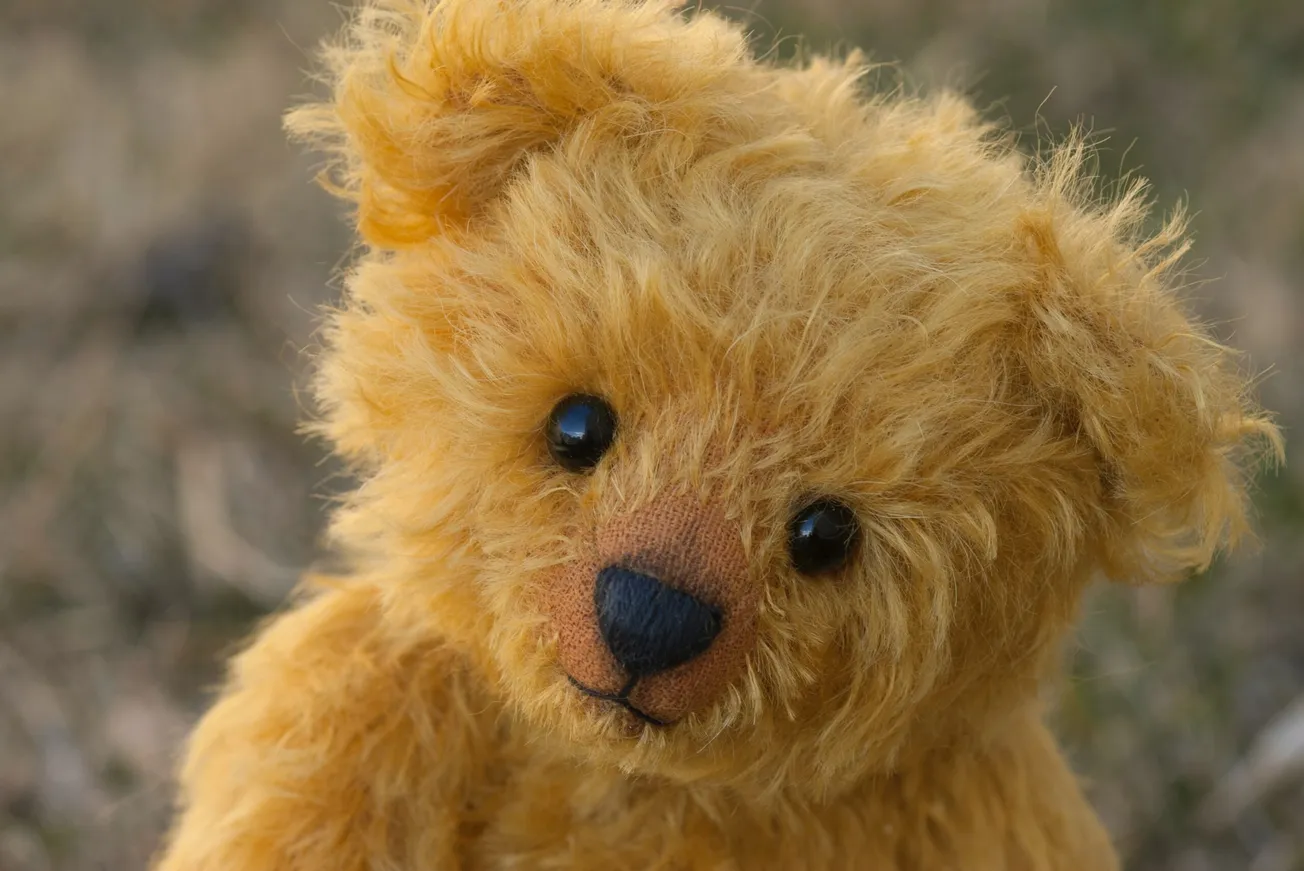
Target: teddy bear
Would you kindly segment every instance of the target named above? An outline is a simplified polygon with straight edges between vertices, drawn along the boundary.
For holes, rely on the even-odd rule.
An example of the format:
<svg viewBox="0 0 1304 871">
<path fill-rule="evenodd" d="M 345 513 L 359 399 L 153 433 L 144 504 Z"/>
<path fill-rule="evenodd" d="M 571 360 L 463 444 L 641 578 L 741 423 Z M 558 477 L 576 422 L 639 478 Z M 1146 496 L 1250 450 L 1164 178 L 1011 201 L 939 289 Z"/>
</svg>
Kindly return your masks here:
<svg viewBox="0 0 1304 871">
<path fill-rule="evenodd" d="M 1237 358 L 1184 310 L 1177 268 L 1187 238 L 1180 216 L 1148 231 L 1149 198 L 1139 185 L 1102 198 L 1083 136 L 1031 156 L 957 94 L 875 90 L 861 54 L 784 63 L 755 57 L 739 25 L 662 0 L 365 0 L 324 56 L 329 99 L 292 110 L 288 129 L 328 156 L 322 181 L 351 204 L 361 245 L 339 306 L 327 314 L 316 372 L 317 431 L 360 481 L 334 513 L 329 532 L 343 569 L 307 575 L 295 600 L 234 657 L 224 690 L 188 740 L 176 823 L 155 865 L 159 871 L 430 871 L 436 869 L 865 869 L 880 871 L 1115 869 L 1117 855 L 1045 722 L 1044 698 L 1086 585 L 1097 577 L 1136 584 L 1198 571 L 1246 532 L 1252 468 L 1281 443 L 1270 417 L 1255 406 Z"/>
</svg>

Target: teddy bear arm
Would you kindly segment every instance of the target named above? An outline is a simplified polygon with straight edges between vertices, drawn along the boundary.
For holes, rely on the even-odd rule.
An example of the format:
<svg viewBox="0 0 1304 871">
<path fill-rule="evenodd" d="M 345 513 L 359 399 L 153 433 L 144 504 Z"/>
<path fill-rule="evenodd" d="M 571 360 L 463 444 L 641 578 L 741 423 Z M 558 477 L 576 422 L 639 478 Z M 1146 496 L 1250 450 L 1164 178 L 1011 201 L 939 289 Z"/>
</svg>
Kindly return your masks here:
<svg viewBox="0 0 1304 871">
<path fill-rule="evenodd" d="M 1001 844 L 990 844 L 994 867 L 1032 871 L 1118 871 L 1118 859 L 1110 839 L 1053 736 L 1040 717 L 1031 713 L 1013 723 L 1005 741 L 991 751 L 976 758 L 971 776 L 964 778 L 953 797 L 954 807 L 989 818 L 977 821 L 974 832 L 997 835 Z M 961 856 L 988 855 L 988 847 L 974 845 L 974 849 L 960 849 Z M 976 834 L 979 841 L 988 835 Z"/>
<path fill-rule="evenodd" d="M 1118 871 L 1118 861 L 1111 842 L 1052 736 L 1037 714 L 1029 712 L 1006 723 L 1002 734 L 981 748 L 957 746 L 904 769 L 885 784 L 869 784 L 870 794 L 858 802 L 858 825 L 844 840 L 850 853 L 864 857 L 865 867 L 938 871 L 961 868 L 967 871 Z"/>
<path fill-rule="evenodd" d="M 472 722 L 476 714 L 462 678 L 464 665 L 455 654 L 437 646 L 399 652 L 382 631 L 376 592 L 361 587 L 334 590 L 275 620 L 248 650 L 235 660 L 227 689 L 193 732 L 181 774 L 181 815 L 155 871 L 364 871 L 383 858 L 401 867 L 455 868 L 474 769 L 487 756 L 485 731 Z"/>
<path fill-rule="evenodd" d="M 1023 765 L 1029 785 L 1028 819 L 1035 820 L 1047 841 L 1050 864 L 1029 866 L 1054 868 L 1063 871 L 1118 871 L 1119 861 L 1110 836 L 1083 791 L 1082 784 L 1047 727 L 1038 720 L 1022 743 Z"/>
</svg>

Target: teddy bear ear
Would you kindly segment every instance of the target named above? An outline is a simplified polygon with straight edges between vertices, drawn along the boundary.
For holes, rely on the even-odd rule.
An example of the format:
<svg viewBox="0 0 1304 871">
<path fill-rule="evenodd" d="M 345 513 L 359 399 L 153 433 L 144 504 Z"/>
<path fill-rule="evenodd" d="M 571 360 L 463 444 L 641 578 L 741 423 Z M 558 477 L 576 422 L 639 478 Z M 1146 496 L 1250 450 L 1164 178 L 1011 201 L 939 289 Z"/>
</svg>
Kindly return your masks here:
<svg viewBox="0 0 1304 871">
<path fill-rule="evenodd" d="M 1105 573 L 1117 580 L 1136 582 L 1171 579 L 1207 567 L 1220 548 L 1234 544 L 1248 528 L 1246 489 L 1255 461 L 1282 454 L 1282 437 L 1269 418 L 1255 409 L 1235 354 L 1218 343 L 1184 311 L 1171 275 L 1188 246 L 1180 213 L 1153 237 L 1141 235 L 1148 210 L 1143 185 L 1133 185 L 1115 204 L 1092 207 L 1090 175 L 1082 170 L 1088 149 L 1078 140 L 1063 147 L 1040 171 L 1033 205 L 1021 214 L 1020 229 L 1037 277 L 1028 290 L 1020 352 L 1034 391 L 1060 427 L 1090 447 L 1099 467 L 1098 549 Z"/>
<path fill-rule="evenodd" d="M 359 232 L 368 243 L 381 248 L 407 247 L 472 221 L 501 191 L 530 154 L 552 147 L 587 120 L 603 112 L 649 117 L 710 108 L 711 101 L 700 99 L 720 78 L 738 74 L 746 67 L 747 47 L 740 31 L 717 16 L 684 17 L 672 0 L 363 0 L 341 42 L 326 49 L 325 79 L 333 95 L 329 101 L 296 108 L 287 117 L 287 130 L 331 156 L 322 180 L 328 189 L 356 203 Z M 638 116 L 616 125 L 627 132 L 638 130 Z"/>
</svg>

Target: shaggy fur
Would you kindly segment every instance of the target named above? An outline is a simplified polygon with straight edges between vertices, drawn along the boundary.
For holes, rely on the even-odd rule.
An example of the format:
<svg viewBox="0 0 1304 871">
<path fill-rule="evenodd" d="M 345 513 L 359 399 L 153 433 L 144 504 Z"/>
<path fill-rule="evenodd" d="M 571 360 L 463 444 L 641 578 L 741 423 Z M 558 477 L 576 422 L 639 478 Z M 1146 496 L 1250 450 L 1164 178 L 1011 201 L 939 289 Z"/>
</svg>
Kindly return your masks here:
<svg viewBox="0 0 1304 871">
<path fill-rule="evenodd" d="M 1022 156 L 957 96 L 869 95 L 859 56 L 786 68 L 752 59 L 741 31 L 721 18 L 633 0 L 369 0 L 327 59 L 334 100 L 294 111 L 289 128 L 334 156 L 327 183 L 354 203 L 365 249 L 329 322 L 317 388 L 323 433 L 363 480 L 332 526 L 350 573 L 310 581 L 305 601 L 273 621 L 234 663 L 226 692 L 194 732 L 182 777 L 182 811 L 159 871 L 411 871 L 440 868 L 1113 869 L 1112 849 L 1043 724 L 1037 698 L 1091 575 L 1142 583 L 1199 569 L 1244 531 L 1247 463 L 1279 436 L 1249 402 L 1232 357 L 1182 312 L 1169 275 L 1183 247 L 1180 221 L 1147 239 L 1141 190 L 1098 202 L 1077 140 L 1040 162 Z M 558 660 L 559 635 L 592 631 L 583 608 L 558 607 L 559 579 L 662 500 L 688 500 L 728 532 L 749 620 L 746 651 L 668 727 L 651 726 L 575 690 Z M 864 534 L 853 561 L 831 578 L 798 576 L 784 550 L 787 518 L 812 495 L 837 497 L 856 509 Z M 541 430 L 553 404 L 574 391 L 605 396 L 621 420 L 616 444 L 591 474 L 569 474 L 550 461 Z"/>
</svg>

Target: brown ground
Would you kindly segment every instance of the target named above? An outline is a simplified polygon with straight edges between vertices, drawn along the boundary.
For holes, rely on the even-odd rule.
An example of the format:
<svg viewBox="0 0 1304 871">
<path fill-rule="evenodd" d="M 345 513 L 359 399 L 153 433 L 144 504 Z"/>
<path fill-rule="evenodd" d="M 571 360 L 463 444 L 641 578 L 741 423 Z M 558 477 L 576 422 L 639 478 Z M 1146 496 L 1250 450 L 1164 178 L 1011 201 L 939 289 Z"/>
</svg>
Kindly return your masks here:
<svg viewBox="0 0 1304 871">
<path fill-rule="evenodd" d="M 168 774 L 178 743 L 217 674 L 216 657 L 278 600 L 313 554 L 327 496 L 343 486 L 317 448 L 298 436 L 300 357 L 349 241 L 336 207 L 309 185 L 312 164 L 283 143 L 277 116 L 306 85 L 307 50 L 342 18 L 323 0 L 0 0 L 0 504 L 0 870 L 141 868 L 166 818 Z M 748 12 L 758 29 L 871 46 L 879 59 L 899 58 L 917 83 L 966 83 L 1033 141 L 1083 118 L 1108 140 L 1101 163 L 1107 176 L 1138 169 L 1156 180 L 1163 204 L 1189 193 L 1200 238 L 1193 264 L 1203 310 L 1270 375 L 1261 395 L 1289 427 L 1304 420 L 1304 286 L 1304 5 L 1295 0 L 1058 0 L 788 0 Z M 1133 869 L 1304 870 L 1304 457 L 1291 430 L 1292 466 L 1262 483 L 1264 548 L 1177 589 L 1099 592 L 1092 600 L 1059 722 Z"/>
</svg>

